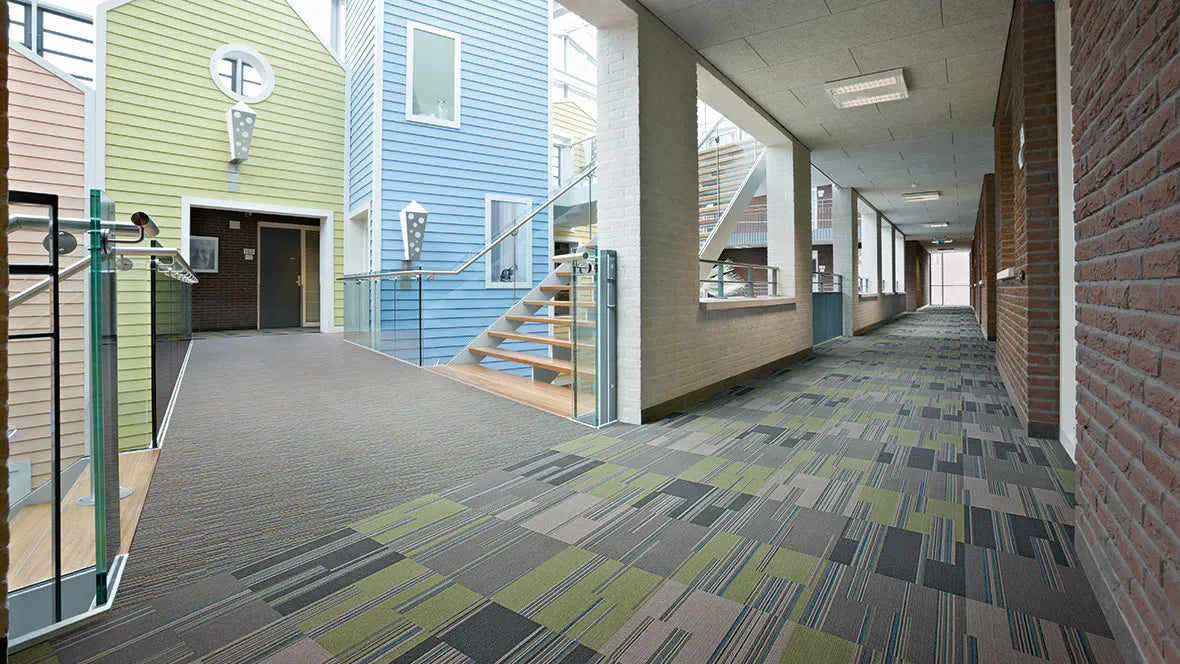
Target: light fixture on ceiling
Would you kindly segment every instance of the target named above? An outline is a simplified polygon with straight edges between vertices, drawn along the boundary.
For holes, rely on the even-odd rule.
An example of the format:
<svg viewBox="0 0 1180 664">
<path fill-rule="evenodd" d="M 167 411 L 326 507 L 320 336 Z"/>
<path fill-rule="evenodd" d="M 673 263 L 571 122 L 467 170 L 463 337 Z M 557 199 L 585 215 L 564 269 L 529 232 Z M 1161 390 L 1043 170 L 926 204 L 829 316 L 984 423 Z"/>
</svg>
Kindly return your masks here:
<svg viewBox="0 0 1180 664">
<path fill-rule="evenodd" d="M 825 90 L 837 108 L 843 109 L 909 98 L 902 68 L 891 70 L 829 82 L 825 84 Z"/>
<path fill-rule="evenodd" d="M 932 223 L 925 224 L 926 227 L 931 228 L 944 228 L 948 227 L 948 222 L 936 222 Z"/>
<path fill-rule="evenodd" d="M 900 197 L 907 202 L 921 202 L 932 201 L 940 199 L 940 192 L 936 191 L 927 191 L 925 192 L 903 193 Z"/>
</svg>

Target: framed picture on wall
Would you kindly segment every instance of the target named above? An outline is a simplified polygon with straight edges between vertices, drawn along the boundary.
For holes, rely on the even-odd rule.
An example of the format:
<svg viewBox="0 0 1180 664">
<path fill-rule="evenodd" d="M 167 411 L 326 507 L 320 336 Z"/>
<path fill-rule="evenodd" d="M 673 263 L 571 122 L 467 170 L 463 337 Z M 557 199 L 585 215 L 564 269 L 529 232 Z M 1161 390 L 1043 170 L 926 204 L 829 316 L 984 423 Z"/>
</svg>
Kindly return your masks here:
<svg viewBox="0 0 1180 664">
<path fill-rule="evenodd" d="M 219 262 L 219 238 L 210 236 L 190 236 L 190 250 L 189 265 L 194 273 L 217 273 Z"/>
</svg>

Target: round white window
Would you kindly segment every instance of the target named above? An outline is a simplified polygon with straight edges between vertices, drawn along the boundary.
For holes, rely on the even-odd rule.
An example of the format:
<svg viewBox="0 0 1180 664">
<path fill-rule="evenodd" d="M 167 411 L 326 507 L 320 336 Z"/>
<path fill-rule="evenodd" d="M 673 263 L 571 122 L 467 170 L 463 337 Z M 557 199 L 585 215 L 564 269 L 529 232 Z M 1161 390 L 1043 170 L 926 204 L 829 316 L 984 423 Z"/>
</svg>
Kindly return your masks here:
<svg viewBox="0 0 1180 664">
<path fill-rule="evenodd" d="M 247 46 L 238 44 L 227 44 L 217 49 L 211 58 L 210 65 L 211 76 L 219 89 L 233 100 L 249 103 L 256 103 L 264 100 L 273 92 L 274 82 L 274 73 L 266 59 L 256 50 Z"/>
</svg>

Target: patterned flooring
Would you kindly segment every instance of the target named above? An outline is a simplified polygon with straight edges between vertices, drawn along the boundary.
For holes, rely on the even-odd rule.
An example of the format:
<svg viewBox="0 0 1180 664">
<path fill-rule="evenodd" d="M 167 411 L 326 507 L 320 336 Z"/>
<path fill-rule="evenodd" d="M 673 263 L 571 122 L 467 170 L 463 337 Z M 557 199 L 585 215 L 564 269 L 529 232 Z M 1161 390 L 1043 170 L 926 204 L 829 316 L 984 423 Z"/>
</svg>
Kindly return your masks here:
<svg viewBox="0 0 1180 664">
<path fill-rule="evenodd" d="M 1073 551 L 1074 470 L 1058 444 L 1026 438 L 1000 383 L 991 346 L 981 338 L 969 309 L 938 309 L 911 314 L 864 337 L 833 340 L 804 360 L 648 426 L 608 428 L 366 518 L 311 542 L 167 594 L 58 642 L 17 655 L 15 662 L 236 663 L 395 662 L 399 663 L 768 662 L 1119 662 L 1114 641 Z"/>
</svg>

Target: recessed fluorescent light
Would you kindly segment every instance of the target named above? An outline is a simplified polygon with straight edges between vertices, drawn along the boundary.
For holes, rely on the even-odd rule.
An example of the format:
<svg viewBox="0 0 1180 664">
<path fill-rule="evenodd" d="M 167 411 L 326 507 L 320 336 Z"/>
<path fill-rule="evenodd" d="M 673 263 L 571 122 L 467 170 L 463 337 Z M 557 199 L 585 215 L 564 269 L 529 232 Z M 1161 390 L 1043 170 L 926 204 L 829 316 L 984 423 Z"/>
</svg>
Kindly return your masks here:
<svg viewBox="0 0 1180 664">
<path fill-rule="evenodd" d="M 909 98 L 902 68 L 892 70 L 829 82 L 825 85 L 825 89 L 836 107 L 842 109 Z"/>
<path fill-rule="evenodd" d="M 926 227 L 933 228 L 944 228 L 948 227 L 948 222 L 937 222 L 935 223 L 931 223 L 925 224 Z"/>
<path fill-rule="evenodd" d="M 940 197 L 940 192 L 936 191 L 928 191 L 926 192 L 902 193 L 901 198 L 907 202 L 921 202 L 938 200 Z"/>
</svg>

